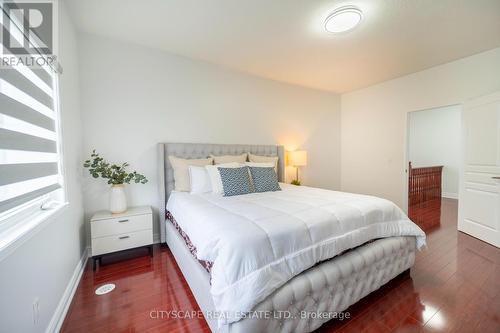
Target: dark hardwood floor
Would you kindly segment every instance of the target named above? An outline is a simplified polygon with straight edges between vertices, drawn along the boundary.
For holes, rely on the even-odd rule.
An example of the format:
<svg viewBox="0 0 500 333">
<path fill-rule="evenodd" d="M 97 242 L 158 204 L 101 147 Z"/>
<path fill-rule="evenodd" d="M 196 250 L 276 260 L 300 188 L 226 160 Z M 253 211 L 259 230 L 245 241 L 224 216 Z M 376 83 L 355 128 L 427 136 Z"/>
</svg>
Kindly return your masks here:
<svg viewBox="0 0 500 333">
<path fill-rule="evenodd" d="M 352 319 L 331 321 L 320 328 L 319 332 L 496 332 L 500 332 L 500 249 L 457 231 L 457 204 L 455 200 L 444 199 L 441 205 L 434 210 L 425 210 L 423 219 L 440 219 L 439 226 L 428 230 L 428 248 L 418 254 L 410 275 L 397 278 L 348 309 Z M 89 263 L 85 271 L 62 328 L 62 332 L 210 332 L 204 319 L 151 319 L 151 310 L 157 318 L 155 310 L 195 310 L 199 309 L 169 249 L 157 246 L 152 260 L 147 254 L 147 249 L 102 259 L 104 264 L 94 273 Z M 96 296 L 93 291 L 99 286 L 108 282 L 116 283 L 116 289 L 108 295 Z M 125 256 L 129 259 L 123 261 L 117 261 Z"/>
</svg>

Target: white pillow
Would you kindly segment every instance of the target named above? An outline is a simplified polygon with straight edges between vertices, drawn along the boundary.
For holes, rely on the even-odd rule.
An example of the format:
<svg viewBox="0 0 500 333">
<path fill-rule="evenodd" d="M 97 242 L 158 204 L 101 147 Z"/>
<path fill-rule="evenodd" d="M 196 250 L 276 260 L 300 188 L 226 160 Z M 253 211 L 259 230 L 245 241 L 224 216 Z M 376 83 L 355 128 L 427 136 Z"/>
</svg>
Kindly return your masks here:
<svg viewBox="0 0 500 333">
<path fill-rule="evenodd" d="M 190 192 L 192 194 L 212 192 L 212 187 L 208 173 L 205 167 L 195 166 L 189 166 L 188 169 L 189 169 L 190 183 L 191 187 Z"/>
<path fill-rule="evenodd" d="M 213 158 L 199 159 L 188 159 L 178 158 L 174 156 L 168 156 L 173 170 L 175 186 L 175 191 L 181 191 L 190 192 L 190 181 L 189 177 L 188 166 L 192 165 L 195 166 L 200 166 L 211 165 L 213 161 Z"/>
<path fill-rule="evenodd" d="M 223 192 L 223 187 L 222 182 L 219 171 L 218 170 L 219 167 L 228 168 L 237 168 L 242 166 L 242 164 L 234 162 L 233 163 L 229 163 L 214 165 L 206 165 L 205 167 L 208 173 L 212 189 L 212 192 L 216 194 L 222 194 Z"/>
</svg>

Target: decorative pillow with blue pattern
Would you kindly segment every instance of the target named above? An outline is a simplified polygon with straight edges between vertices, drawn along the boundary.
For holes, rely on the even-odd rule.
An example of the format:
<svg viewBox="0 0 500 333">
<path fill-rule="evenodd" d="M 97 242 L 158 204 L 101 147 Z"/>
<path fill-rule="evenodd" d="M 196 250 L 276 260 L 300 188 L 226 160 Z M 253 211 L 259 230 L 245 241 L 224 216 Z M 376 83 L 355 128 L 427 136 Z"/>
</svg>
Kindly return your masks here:
<svg viewBox="0 0 500 333">
<path fill-rule="evenodd" d="M 229 196 L 242 195 L 244 194 L 253 193 L 254 189 L 252 185 L 248 169 L 249 168 L 245 166 L 240 168 L 227 168 L 219 167 L 218 170 L 220 174 L 223 187 L 223 196 Z"/>
<path fill-rule="evenodd" d="M 280 191 L 281 189 L 278 183 L 278 178 L 276 173 L 274 167 L 249 167 L 252 180 L 255 191 L 256 192 Z"/>
</svg>

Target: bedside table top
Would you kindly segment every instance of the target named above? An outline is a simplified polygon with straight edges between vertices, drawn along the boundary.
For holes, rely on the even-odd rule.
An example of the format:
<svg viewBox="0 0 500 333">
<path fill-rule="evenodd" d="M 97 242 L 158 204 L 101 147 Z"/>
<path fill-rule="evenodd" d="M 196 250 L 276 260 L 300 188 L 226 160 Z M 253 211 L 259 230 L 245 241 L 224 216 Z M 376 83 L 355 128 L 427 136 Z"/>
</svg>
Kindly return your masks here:
<svg viewBox="0 0 500 333">
<path fill-rule="evenodd" d="M 126 212 L 117 214 L 113 214 L 109 211 L 101 211 L 97 212 L 92 216 L 91 221 L 103 220 L 108 219 L 124 217 L 131 216 L 141 215 L 152 214 L 152 211 L 151 206 L 139 206 L 135 207 L 129 207 Z"/>
</svg>

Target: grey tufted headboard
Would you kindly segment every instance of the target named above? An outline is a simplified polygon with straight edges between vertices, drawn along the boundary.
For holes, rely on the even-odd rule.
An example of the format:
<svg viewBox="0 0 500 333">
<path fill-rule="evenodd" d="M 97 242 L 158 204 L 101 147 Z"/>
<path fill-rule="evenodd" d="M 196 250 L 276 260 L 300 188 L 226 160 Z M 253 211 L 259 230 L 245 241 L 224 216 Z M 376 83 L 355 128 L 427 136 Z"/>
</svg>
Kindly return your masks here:
<svg viewBox="0 0 500 333">
<path fill-rule="evenodd" d="M 205 158 L 211 155 L 236 155 L 248 152 L 256 155 L 271 156 L 278 156 L 278 178 L 280 182 L 284 181 L 285 175 L 284 147 L 276 145 L 252 145 L 230 144 L 208 144 L 186 143 L 158 143 L 158 168 L 159 172 L 158 187 L 160 200 L 158 208 L 160 225 L 161 239 L 162 244 L 166 241 L 165 232 L 165 209 L 168 198 L 174 187 L 174 183 L 173 170 L 167 157 L 171 155 L 182 158 Z"/>
</svg>

